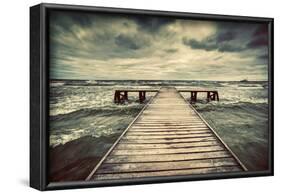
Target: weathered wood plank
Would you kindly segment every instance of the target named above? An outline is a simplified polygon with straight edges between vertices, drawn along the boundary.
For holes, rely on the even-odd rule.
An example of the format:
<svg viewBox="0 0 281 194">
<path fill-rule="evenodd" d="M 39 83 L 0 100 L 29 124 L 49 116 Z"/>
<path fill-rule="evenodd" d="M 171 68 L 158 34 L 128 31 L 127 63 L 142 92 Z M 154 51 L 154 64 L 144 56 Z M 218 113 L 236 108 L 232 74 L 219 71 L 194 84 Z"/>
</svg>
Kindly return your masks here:
<svg viewBox="0 0 281 194">
<path fill-rule="evenodd" d="M 166 121 L 168 120 L 164 121 L 166 120 L 156 121 L 146 121 L 148 120 L 144 121 L 138 121 L 137 124 L 187 124 L 191 122 L 199 122 L 199 120 L 202 124 L 202 120 L 201 122 L 199 119 L 192 119 L 192 120 L 176 121 Z"/>
<path fill-rule="evenodd" d="M 163 112 L 167 110 L 164 109 L 157 109 L 159 110 L 154 110 L 146 111 L 145 110 L 144 115 L 155 115 L 153 114 L 158 115 L 174 115 L 175 117 L 175 114 L 182 115 L 189 115 L 194 114 L 193 112 L 189 112 L 181 110 L 172 111 L 172 110 L 168 112 Z M 162 112 L 160 111 L 162 110 Z"/>
<path fill-rule="evenodd" d="M 147 136 L 133 135 L 127 135 L 123 137 L 124 140 L 131 139 L 144 139 L 142 140 L 149 139 L 180 139 L 190 138 L 201 137 L 211 137 L 214 135 L 210 132 L 206 133 L 194 134 L 176 135 L 178 134 L 174 135 L 151 135 L 149 136 L 145 135 Z"/>
<path fill-rule="evenodd" d="M 187 119 L 190 119 L 190 116 L 183 116 L 185 117 L 180 116 L 174 117 L 176 116 L 161 116 L 163 117 L 159 116 L 155 117 L 153 116 L 149 116 L 149 119 L 148 116 L 144 116 L 146 117 L 140 117 L 139 120 L 142 121 L 144 120 L 149 121 L 153 119 L 156 120 L 168 121 L 172 122 L 183 121 L 190 121 Z"/>
<path fill-rule="evenodd" d="M 167 132 L 163 131 L 158 132 L 152 131 L 131 131 L 126 134 L 128 135 L 136 135 L 134 136 L 139 135 L 139 136 L 150 135 L 182 135 L 191 134 L 195 134 L 210 133 L 210 131 L 205 129 L 205 130 L 188 131 L 165 131 Z"/>
<path fill-rule="evenodd" d="M 186 115 L 178 114 L 174 113 L 175 114 L 156 115 L 158 114 L 143 115 L 139 118 L 142 119 L 148 119 L 155 120 L 159 119 L 162 120 L 166 118 L 168 118 L 172 120 L 176 120 L 175 121 L 179 119 L 181 120 L 183 119 L 187 120 L 198 119 L 194 113 L 192 115 L 191 113 Z"/>
<path fill-rule="evenodd" d="M 172 117 L 176 118 L 179 117 L 187 118 L 187 119 L 191 117 L 189 116 L 194 117 L 197 115 L 194 113 L 178 114 L 177 113 L 171 114 L 161 114 L 163 115 L 156 113 L 154 114 L 149 114 L 151 115 L 146 114 L 142 115 L 142 119 L 144 117 L 149 117 L 154 119 L 157 118 L 161 118 L 161 116 Z M 158 110 L 161 111 L 168 111 L 166 110 Z"/>
<path fill-rule="evenodd" d="M 142 115 L 141 119 L 142 118 L 148 118 L 148 117 L 152 119 L 160 119 L 164 117 L 168 117 L 176 119 L 176 118 L 180 118 L 191 119 L 190 117 L 195 117 L 196 115 L 195 113 L 191 113 L 184 115 L 186 114 L 182 115 L 180 113 L 178 116 L 175 112 L 175 114 L 171 114 L 161 115 L 156 114 L 144 115 L 146 114 Z"/>
<path fill-rule="evenodd" d="M 179 114 L 177 118 L 171 115 L 172 116 L 164 115 L 166 116 L 161 116 L 161 118 L 153 118 L 149 116 L 149 118 L 147 117 L 140 117 L 138 122 L 136 122 L 140 124 L 143 123 L 154 123 L 152 122 L 161 123 L 170 123 L 175 124 L 177 123 L 181 124 L 180 123 L 184 124 L 185 123 L 195 122 L 199 122 L 203 123 L 198 118 L 194 118 L 190 116 L 184 117 L 179 118 L 180 115 Z M 168 118 L 169 118 L 169 120 L 165 120 Z"/>
<path fill-rule="evenodd" d="M 154 149 L 136 149 L 132 150 L 130 149 L 126 150 L 120 149 L 122 150 L 117 149 L 113 150 L 111 154 L 112 156 L 116 155 L 154 155 L 167 154 L 188 153 L 197 153 L 204 152 L 217 151 L 221 151 L 225 149 L 222 146 L 218 145 L 211 145 L 213 146 L 203 147 L 198 147 L 180 148 L 172 148 Z M 160 155 L 159 157 L 161 157 Z"/>
<path fill-rule="evenodd" d="M 209 129 L 206 125 L 204 126 L 205 125 L 200 126 L 196 125 L 196 126 L 191 125 L 193 126 L 157 126 L 159 127 L 155 126 L 132 126 L 132 128 L 137 128 L 142 129 L 140 128 L 147 129 L 170 129 L 168 128 L 173 129 L 184 129 L 188 130 L 199 129 Z"/>
<path fill-rule="evenodd" d="M 96 174 L 93 178 L 98 181 L 101 180 L 105 180 L 124 179 L 132 179 L 136 178 L 153 177 L 157 177 L 176 176 L 180 176 L 184 175 L 184 176 L 188 175 L 201 174 L 223 173 L 224 172 L 236 172 L 241 171 L 241 168 L 240 168 L 236 166 L 231 166 L 227 167 L 221 167 L 201 168 L 196 169 L 176 170 L 156 171 L 148 172 L 130 173 L 110 174 L 111 173 L 105 174 Z"/>
<path fill-rule="evenodd" d="M 129 131 L 132 132 L 190 132 L 205 131 L 209 131 L 208 128 L 163 128 L 157 129 L 153 128 L 155 129 L 145 128 L 133 128 Z"/>
<path fill-rule="evenodd" d="M 128 143 L 141 144 L 145 144 L 150 143 L 148 144 L 154 143 L 152 144 L 163 143 L 167 144 L 171 143 L 192 142 L 199 142 L 203 141 L 216 140 L 216 138 L 212 136 L 210 137 L 200 137 L 194 138 L 176 139 L 172 139 L 168 140 L 164 139 L 152 139 L 154 140 L 146 139 L 123 139 L 119 142 L 124 143 Z"/>
<path fill-rule="evenodd" d="M 180 123 L 184 124 L 186 123 L 191 121 L 186 120 L 188 119 L 176 120 L 170 120 L 172 119 L 166 120 L 168 119 L 156 120 L 144 119 L 140 118 L 138 121 L 138 122 L 151 123 L 173 123 L 171 124 Z"/>
<path fill-rule="evenodd" d="M 187 126 L 196 125 L 196 126 L 200 125 L 207 126 L 201 122 L 197 122 L 191 121 L 193 122 L 181 123 L 135 123 L 134 127 L 135 126 Z"/>
<path fill-rule="evenodd" d="M 164 127 L 168 128 L 166 127 L 173 128 L 180 128 L 187 127 L 185 128 L 190 128 L 194 127 L 192 128 L 203 127 L 207 127 L 206 125 L 202 124 L 194 124 L 186 125 L 188 124 L 184 125 L 171 125 L 165 124 L 167 125 L 162 124 L 156 125 L 144 124 L 146 125 L 142 124 L 140 125 L 134 125 L 134 127 L 145 128 L 166 128 Z"/>
<path fill-rule="evenodd" d="M 116 149 L 126 149 L 124 150 L 133 149 L 154 149 L 171 148 L 180 148 L 191 147 L 206 146 L 219 145 L 219 142 L 215 140 L 210 141 L 195 142 L 183 143 L 179 143 L 161 144 L 131 144 L 121 143 L 116 146 Z"/>
<path fill-rule="evenodd" d="M 236 161 L 232 158 L 220 158 L 216 159 L 200 159 L 195 161 L 197 162 L 191 161 L 180 161 L 168 162 L 162 163 L 164 162 L 143 163 L 127 163 L 113 164 L 105 163 L 101 166 L 97 172 L 97 174 L 104 173 L 116 173 L 137 172 L 157 171 L 166 170 L 177 170 L 184 169 L 203 168 L 214 167 L 233 166 L 237 166 L 237 165 Z"/>
<path fill-rule="evenodd" d="M 179 161 L 194 160 L 203 159 L 222 158 L 230 157 L 231 156 L 228 152 L 224 151 L 214 151 L 210 152 L 197 153 L 181 154 L 164 154 L 159 157 L 159 155 L 148 155 L 145 157 L 139 155 L 131 156 L 109 156 L 105 162 L 106 163 L 129 163 L 156 162 L 160 162 Z"/>
</svg>

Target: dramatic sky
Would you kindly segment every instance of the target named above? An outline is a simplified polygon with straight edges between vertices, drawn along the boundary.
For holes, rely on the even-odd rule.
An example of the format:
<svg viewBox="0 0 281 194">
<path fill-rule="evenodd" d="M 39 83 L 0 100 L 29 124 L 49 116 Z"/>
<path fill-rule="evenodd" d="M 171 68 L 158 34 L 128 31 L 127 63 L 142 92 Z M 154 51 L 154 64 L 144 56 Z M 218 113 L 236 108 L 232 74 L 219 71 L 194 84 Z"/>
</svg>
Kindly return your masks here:
<svg viewBox="0 0 281 194">
<path fill-rule="evenodd" d="M 142 80 L 238 80 L 246 79 L 251 80 L 267 80 L 268 50 L 267 25 L 263 24 L 251 23 L 213 22 L 209 21 L 187 20 L 158 17 L 110 15 L 63 12 L 52 12 L 50 18 L 50 78 L 63 79 L 119 80 L 133 79 Z"/>
</svg>

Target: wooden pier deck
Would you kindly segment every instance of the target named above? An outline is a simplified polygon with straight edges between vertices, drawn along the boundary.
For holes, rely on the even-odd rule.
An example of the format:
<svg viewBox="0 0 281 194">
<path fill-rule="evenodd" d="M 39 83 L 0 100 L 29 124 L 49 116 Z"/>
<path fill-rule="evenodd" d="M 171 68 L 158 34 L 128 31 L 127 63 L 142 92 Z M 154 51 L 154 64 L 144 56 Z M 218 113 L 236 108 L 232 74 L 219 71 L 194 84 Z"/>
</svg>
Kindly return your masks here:
<svg viewBox="0 0 281 194">
<path fill-rule="evenodd" d="M 210 126 L 204 120 L 197 112 L 181 95 L 175 88 L 162 88 L 145 106 L 139 114 L 113 145 L 98 164 L 92 171 L 86 179 L 93 181 L 129 179 L 149 177 L 160 177 L 199 174 L 246 171 L 247 169 Z"/>
</svg>

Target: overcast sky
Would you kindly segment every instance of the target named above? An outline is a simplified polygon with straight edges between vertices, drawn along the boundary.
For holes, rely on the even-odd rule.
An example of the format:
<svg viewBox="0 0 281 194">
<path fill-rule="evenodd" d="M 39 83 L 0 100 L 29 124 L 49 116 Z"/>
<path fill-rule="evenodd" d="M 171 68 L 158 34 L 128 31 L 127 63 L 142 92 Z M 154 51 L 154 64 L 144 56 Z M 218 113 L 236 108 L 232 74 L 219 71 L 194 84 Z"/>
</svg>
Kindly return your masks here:
<svg viewBox="0 0 281 194">
<path fill-rule="evenodd" d="M 245 23 L 216 22 L 141 16 L 108 15 L 71 12 L 52 12 L 50 16 L 50 77 L 58 79 L 121 80 L 236 80 L 267 80 L 268 51 L 267 24 Z"/>
</svg>

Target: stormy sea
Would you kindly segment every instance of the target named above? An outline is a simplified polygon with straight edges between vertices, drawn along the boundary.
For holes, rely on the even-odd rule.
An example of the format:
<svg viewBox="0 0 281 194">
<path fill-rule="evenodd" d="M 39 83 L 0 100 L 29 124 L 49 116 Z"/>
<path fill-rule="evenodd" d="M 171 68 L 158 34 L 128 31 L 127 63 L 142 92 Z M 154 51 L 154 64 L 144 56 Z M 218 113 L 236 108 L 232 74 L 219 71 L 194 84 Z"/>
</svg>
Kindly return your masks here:
<svg viewBox="0 0 281 194">
<path fill-rule="evenodd" d="M 137 93 L 129 93 L 129 102 L 121 105 L 118 105 L 113 102 L 114 90 L 120 88 L 150 88 L 157 89 L 163 86 L 173 86 L 179 89 L 203 88 L 208 89 L 216 89 L 219 93 L 220 101 L 206 102 L 206 96 L 202 94 L 198 95 L 198 102 L 193 105 L 196 109 L 219 135 L 251 172 L 268 169 L 268 87 L 267 82 L 259 81 L 184 81 L 135 81 L 130 80 L 124 81 L 119 81 L 59 80 L 51 80 L 49 92 L 50 98 L 49 106 L 50 110 L 49 115 L 49 179 L 51 182 L 56 181 L 71 181 L 84 180 L 110 147 L 140 111 L 145 103 L 139 105 Z M 156 93 L 147 93 L 147 101 Z M 182 93 L 183 96 L 189 99 L 190 93 Z"/>
</svg>

